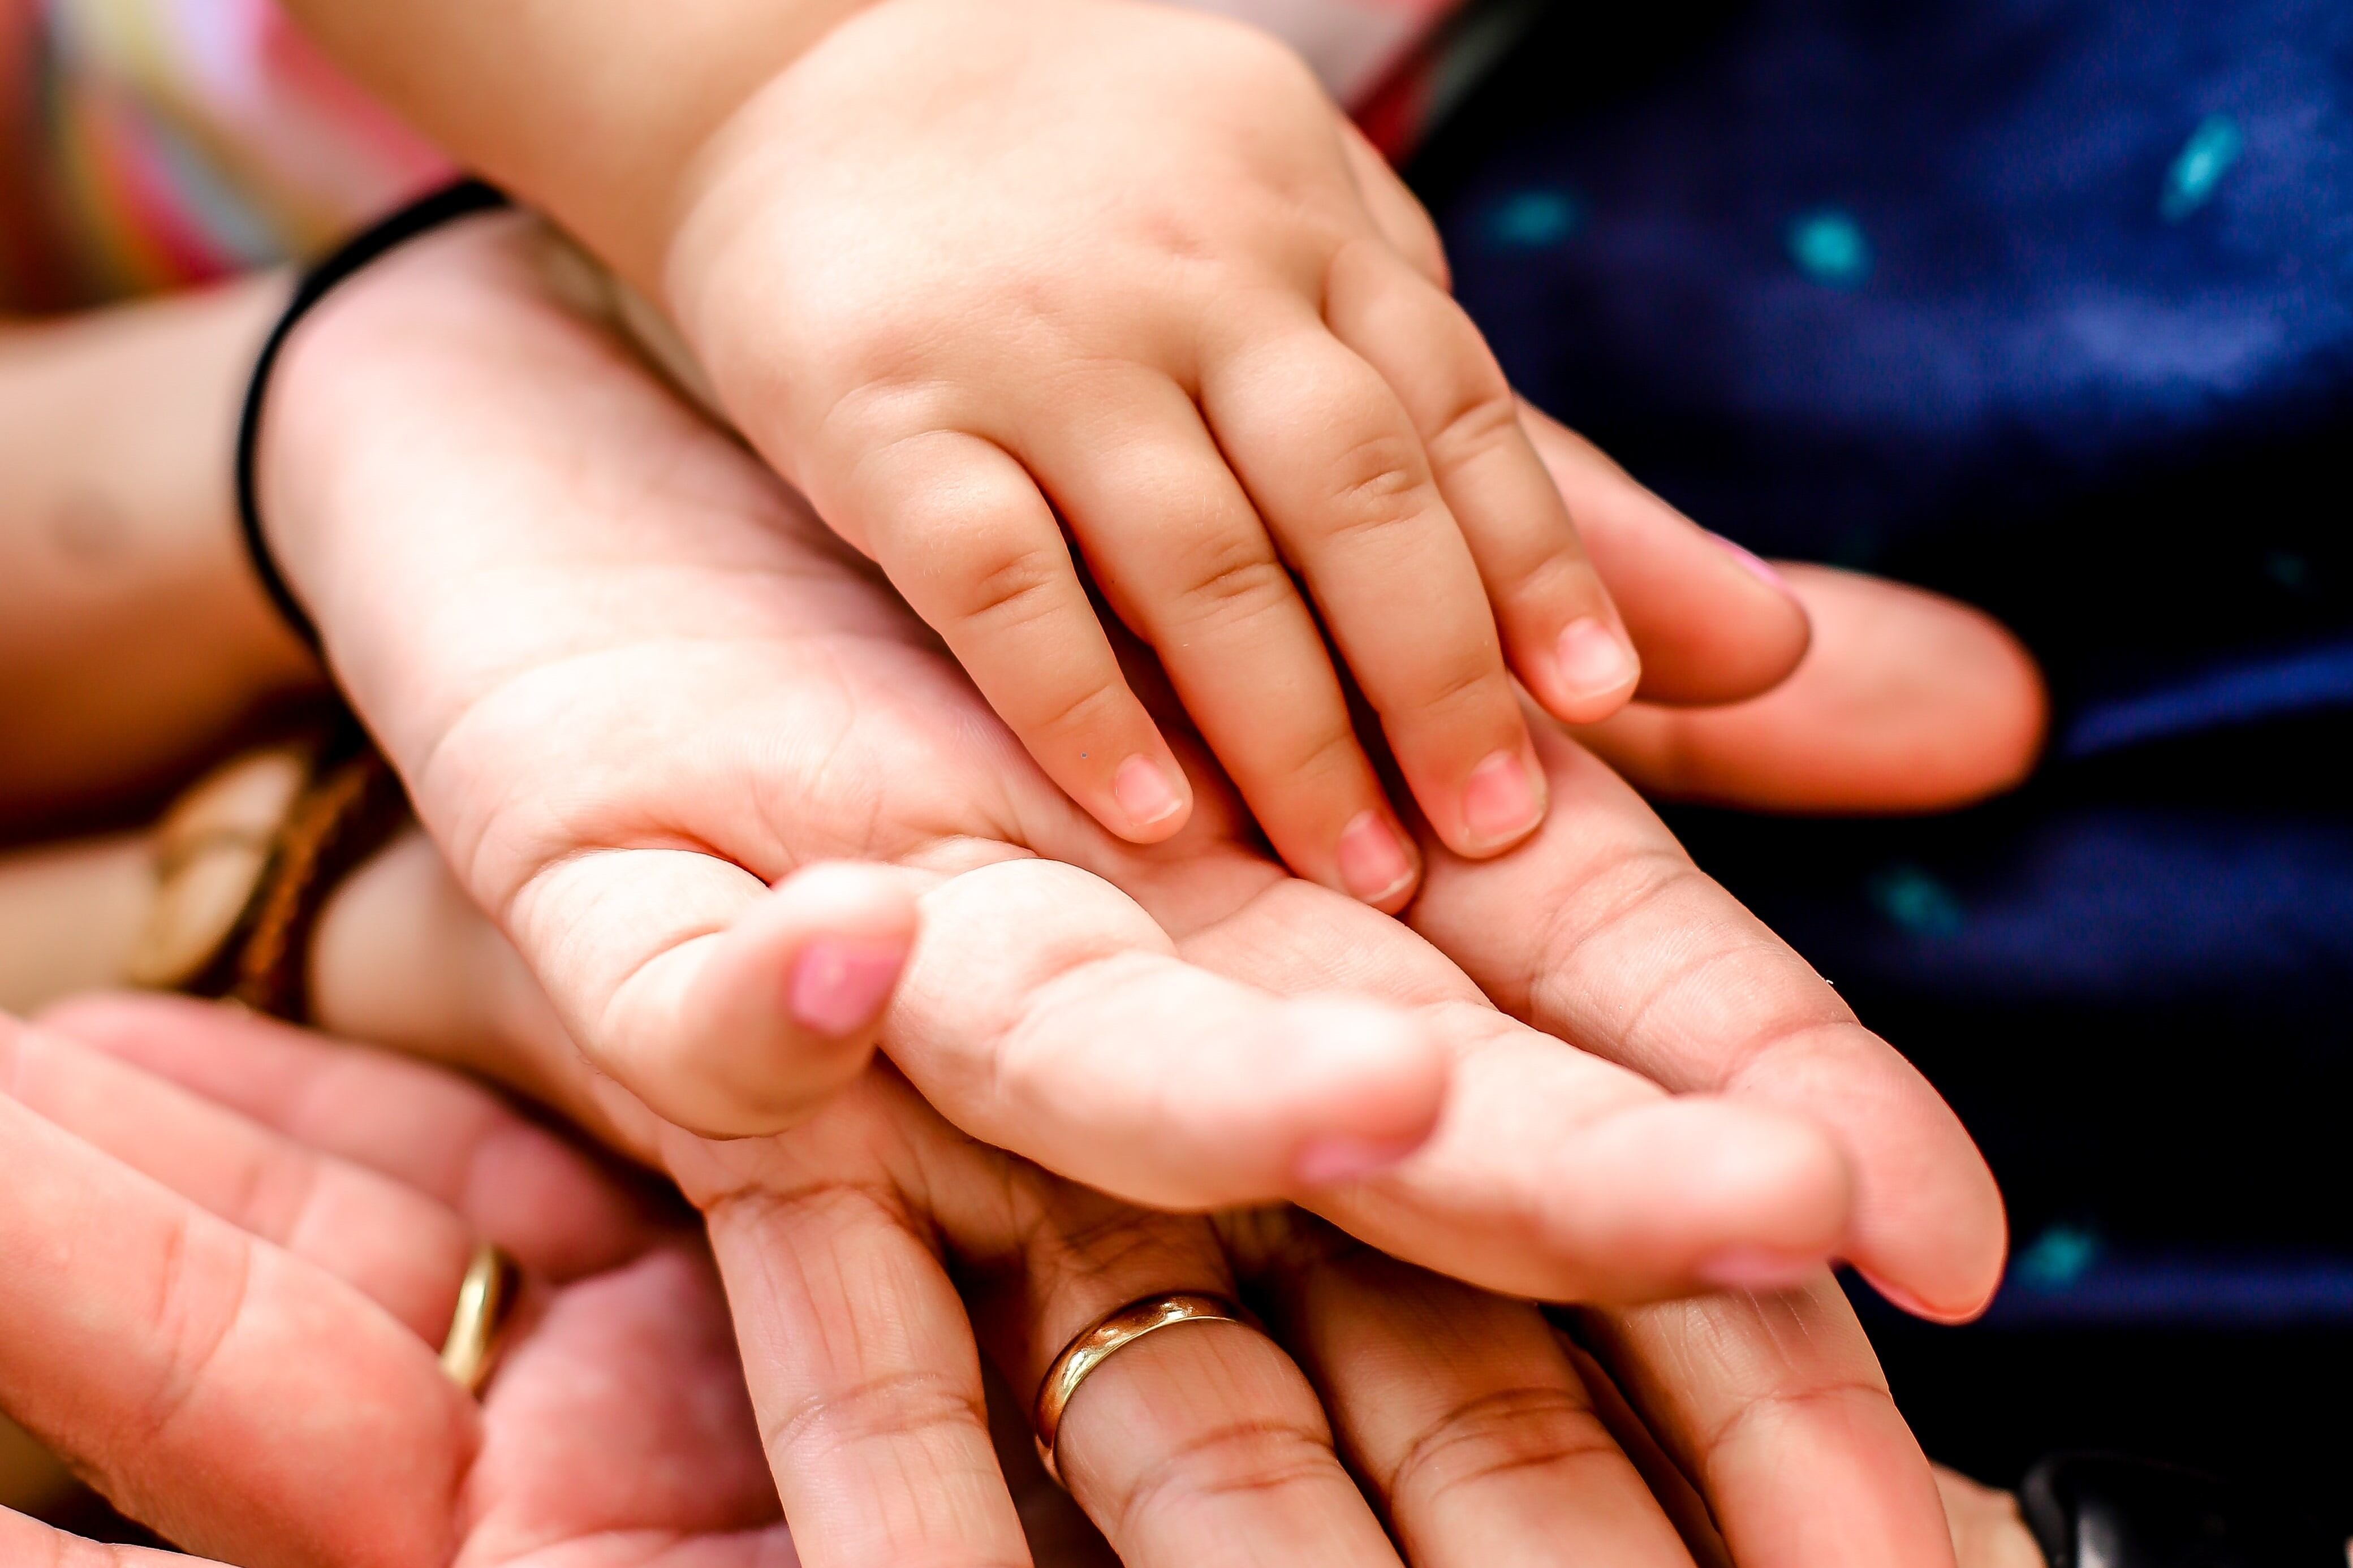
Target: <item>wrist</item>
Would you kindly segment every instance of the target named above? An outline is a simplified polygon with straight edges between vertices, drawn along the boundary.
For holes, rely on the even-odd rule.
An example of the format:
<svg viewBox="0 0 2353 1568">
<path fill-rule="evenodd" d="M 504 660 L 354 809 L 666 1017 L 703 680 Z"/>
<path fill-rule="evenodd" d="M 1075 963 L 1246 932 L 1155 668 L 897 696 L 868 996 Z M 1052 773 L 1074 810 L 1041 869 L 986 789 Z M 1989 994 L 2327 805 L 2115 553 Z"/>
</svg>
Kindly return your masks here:
<svg viewBox="0 0 2353 1568">
<path fill-rule="evenodd" d="M 346 478 L 371 458 L 388 456 L 385 430 L 365 405 L 375 369 L 398 357 L 406 334 L 375 330 L 375 297 L 405 288 L 406 255 L 473 223 L 517 221 L 495 190 L 467 181 L 411 205 L 350 242 L 305 279 L 272 331 L 250 375 L 237 441 L 236 466 L 240 529 L 253 578 L 275 605 L 277 619 L 293 635 L 324 653 L 317 603 L 330 594 L 340 552 L 333 546 L 355 517 L 366 517 L 375 492 L 365 478 Z"/>
<path fill-rule="evenodd" d="M 641 287 L 653 278 L 682 174 L 713 131 L 775 74 L 783 71 L 841 21 L 874 0 L 669 0 L 652 6 L 628 0 L 575 0 L 559 6 L 420 0 L 387 6 L 337 0 L 289 0 L 287 7 L 339 63 L 461 162 L 557 220 Z"/>
</svg>

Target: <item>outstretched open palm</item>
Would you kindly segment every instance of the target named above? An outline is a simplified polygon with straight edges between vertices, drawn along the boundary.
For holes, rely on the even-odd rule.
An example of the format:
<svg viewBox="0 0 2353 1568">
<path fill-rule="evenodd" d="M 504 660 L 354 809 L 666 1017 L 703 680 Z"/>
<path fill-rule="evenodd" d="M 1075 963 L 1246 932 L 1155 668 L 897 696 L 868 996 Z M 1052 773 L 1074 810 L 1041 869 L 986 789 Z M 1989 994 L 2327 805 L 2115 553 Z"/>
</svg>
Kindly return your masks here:
<svg viewBox="0 0 2353 1568">
<path fill-rule="evenodd" d="M 1536 842 L 1496 862 L 1462 863 L 1434 845 L 1412 930 L 1286 874 L 1214 792 L 1177 840 L 1140 849 L 1104 835 L 1044 780 L 914 618 L 757 466 L 550 296 L 551 247 L 521 218 L 493 217 L 420 243 L 353 285 L 298 338 L 272 412 L 264 496 L 291 574 L 325 631 L 330 657 L 468 891 L 512 936 L 590 1061 L 680 1124 L 736 1133 L 788 1123 L 860 1068 L 862 1051 L 814 1059 L 778 1006 L 795 868 L 839 857 L 881 863 L 923 889 L 924 932 L 882 1032 L 892 1061 L 958 1127 L 1073 1178 L 1149 1205 L 1198 1208 L 1289 1195 L 1382 1249 L 1482 1285 L 1555 1299 L 1620 1300 L 1788 1277 L 1842 1254 L 1922 1310 L 1965 1315 L 1989 1294 L 2003 1248 L 2000 1205 L 1981 1162 L 1942 1101 L 1803 963 L 1696 870 L 1631 790 L 1556 730 L 1540 740 L 1557 805 Z M 1553 445 L 1564 479 L 1621 511 L 1631 487 L 1581 447 Z"/>
</svg>

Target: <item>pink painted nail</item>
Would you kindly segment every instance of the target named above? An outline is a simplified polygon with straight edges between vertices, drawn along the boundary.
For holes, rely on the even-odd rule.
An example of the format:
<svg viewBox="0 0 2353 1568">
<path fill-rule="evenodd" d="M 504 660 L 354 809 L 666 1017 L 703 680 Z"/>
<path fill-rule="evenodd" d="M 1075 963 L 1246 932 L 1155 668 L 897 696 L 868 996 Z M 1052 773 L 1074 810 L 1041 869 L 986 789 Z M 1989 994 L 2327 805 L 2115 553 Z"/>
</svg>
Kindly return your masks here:
<svg viewBox="0 0 2353 1568">
<path fill-rule="evenodd" d="M 1135 829 L 1148 828 L 1183 809 L 1183 796 L 1172 786 L 1162 769 L 1140 754 L 1126 759 L 1115 772 L 1113 787 L 1114 798 Z"/>
<path fill-rule="evenodd" d="M 1787 580 L 1768 563 L 1736 542 L 1719 534 L 1708 531 L 1706 536 L 1729 553 L 1754 575 L 1784 595 L 1794 596 L 1794 593 Z"/>
<path fill-rule="evenodd" d="M 1620 690 L 1636 677 L 1639 667 L 1630 648 L 1607 625 L 1595 617 L 1582 617 L 1568 624 L 1557 641 L 1556 662 L 1561 682 L 1570 694 L 1580 699 L 1599 698 Z"/>
<path fill-rule="evenodd" d="M 1792 1289 L 1808 1281 L 1827 1267 L 1827 1260 L 1820 1255 L 1794 1255 L 1760 1247 L 1736 1247 L 1719 1251 L 1701 1262 L 1694 1273 L 1701 1281 L 1722 1289 L 1771 1293 Z"/>
<path fill-rule="evenodd" d="M 1415 875 L 1415 864 L 1398 831 L 1378 812 L 1367 810 L 1355 816 L 1343 830 L 1336 846 L 1337 870 L 1345 889 L 1362 902 L 1377 905 L 1388 901 L 1410 884 Z"/>
<path fill-rule="evenodd" d="M 1525 761 L 1517 752 L 1499 751 L 1482 761 L 1470 774 L 1463 790 L 1463 814 L 1472 852 L 1503 845 L 1525 837 L 1541 820 L 1545 802 Z"/>
<path fill-rule="evenodd" d="M 906 946 L 822 938 L 805 948 L 790 968 L 787 1007 L 796 1022 L 818 1034 L 837 1037 L 849 1036 L 871 1024 L 880 1014 L 902 969 L 908 953 Z"/>
<path fill-rule="evenodd" d="M 1294 1175 L 1302 1184 L 1311 1187 L 1327 1187 L 1364 1179 L 1397 1165 L 1420 1146 L 1421 1140 L 1379 1140 L 1335 1136 L 1312 1140 L 1301 1149 L 1294 1161 Z"/>
</svg>

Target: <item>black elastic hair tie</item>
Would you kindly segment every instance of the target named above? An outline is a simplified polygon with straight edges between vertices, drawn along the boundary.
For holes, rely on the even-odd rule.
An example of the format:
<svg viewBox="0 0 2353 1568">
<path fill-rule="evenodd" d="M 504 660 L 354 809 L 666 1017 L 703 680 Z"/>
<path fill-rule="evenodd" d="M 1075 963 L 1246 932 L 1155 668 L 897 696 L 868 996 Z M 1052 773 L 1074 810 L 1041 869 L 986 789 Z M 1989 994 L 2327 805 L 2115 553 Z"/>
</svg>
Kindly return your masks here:
<svg viewBox="0 0 2353 1568">
<path fill-rule="evenodd" d="M 465 179 L 433 192 L 396 211 L 352 238 L 306 271 L 289 303 L 273 326 L 256 361 L 243 402 L 235 450 L 235 490 L 241 537 L 257 579 L 289 626 L 313 652 L 321 648 L 317 629 L 287 584 L 269 550 L 259 514 L 255 468 L 265 398 L 271 373 L 288 339 L 305 316 L 339 284 L 400 245 L 459 218 L 509 205 L 505 194 L 480 180 Z"/>
</svg>

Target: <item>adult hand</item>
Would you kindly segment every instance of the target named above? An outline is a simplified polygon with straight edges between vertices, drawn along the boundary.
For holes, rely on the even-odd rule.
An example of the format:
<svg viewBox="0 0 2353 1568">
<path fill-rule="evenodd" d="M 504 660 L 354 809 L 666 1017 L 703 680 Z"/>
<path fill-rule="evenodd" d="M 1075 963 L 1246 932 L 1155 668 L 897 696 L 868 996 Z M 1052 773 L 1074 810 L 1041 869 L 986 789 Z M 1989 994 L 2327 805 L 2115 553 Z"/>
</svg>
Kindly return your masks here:
<svg viewBox="0 0 2353 1568">
<path fill-rule="evenodd" d="M 1639 702 L 1607 721 L 1576 731 L 1577 740 L 1648 795 L 1752 809 L 1837 814 L 1887 814 L 1947 810 L 2005 791 L 2021 781 L 2040 752 L 2048 711 L 2039 669 L 2016 640 L 1983 613 L 1928 593 L 1826 567 L 1785 563 L 1781 570 L 1810 614 L 1813 640 L 1794 674 L 1767 693 L 1724 706 L 1677 709 Z"/>
<path fill-rule="evenodd" d="M 1567 1542 L 1636 1568 L 1689 1568 L 1692 1563 L 1945 1565 L 1944 1531 L 1933 1488 L 1835 1287 L 1588 1316 L 1584 1333 L 1599 1362 L 1549 1331 L 1534 1310 L 1380 1258 L 1293 1211 L 1259 1210 L 1210 1221 L 1135 1211 L 959 1137 L 881 1065 L 801 1128 L 769 1138 L 705 1142 L 596 1093 L 577 1053 L 550 1037 L 508 1065 L 536 1089 L 679 1173 L 709 1219 L 769 1458 L 803 1561 L 815 1567 L 1025 1563 L 1021 1524 L 984 1421 L 976 1347 L 1026 1391 L 1064 1342 L 1108 1310 L 1145 1294 L 1188 1289 L 1240 1296 L 1262 1313 L 1265 1333 L 1216 1327 L 1155 1336 L 1107 1363 L 1071 1403 L 1058 1451 L 1073 1491 L 1127 1564 L 1441 1564 L 1543 1560 Z M 470 1191 L 510 1186 L 465 1151 L 511 1122 L 411 1066 L 173 998 L 95 997 L 58 1008 L 43 1023 L 304 1141 L 475 1173 Z M 13 1079 L 37 1108 L 135 1159 L 173 1146 L 146 1091 L 45 1041 Z M 297 1227 L 363 1238 L 371 1256 L 413 1253 L 379 1222 Z M 474 917 L 438 921 L 444 952 L 494 936 Z M 212 1184 L 252 1214 L 253 1172 L 242 1163 Z M 381 952 L 404 951 L 394 910 L 374 910 Z M 449 993 L 445 970 L 400 971 L 389 978 Z M 349 1196 L 334 1182 L 311 1183 L 316 1207 Z"/>
<path fill-rule="evenodd" d="M 0 1402 L 129 1514 L 194 1551 L 254 1568 L 410 1568 L 596 1561 L 623 1568 L 742 1568 L 792 1560 L 712 1267 L 698 1238 L 553 1137 L 447 1073 L 311 1041 L 276 1026 L 185 1001 L 128 1001 L 92 1025 L 147 1051 L 201 1057 L 245 1115 L 111 1058 L 61 1032 L 0 1020 L 0 1139 L 9 1175 L 0 1189 Z M 479 1405 L 443 1373 L 437 1353 L 477 1238 L 502 1244 L 526 1268 L 526 1292 L 502 1362 Z M 0 1559 L 116 1565 L 185 1558 L 72 1542 L 16 1514 L 0 1513 Z"/>
<path fill-rule="evenodd" d="M 1990 1293 L 2002 1247 L 1999 1198 L 1968 1140 L 1936 1096 L 1804 965 L 1695 870 L 1630 790 L 1556 731 L 1539 731 L 1555 789 L 1579 801 L 1520 853 L 1472 866 L 1432 847 L 1430 883 L 1414 918 L 1461 967 L 1382 916 L 1282 873 L 1225 796 L 1171 843 L 1143 850 L 1112 839 L 1049 787 L 908 613 L 758 468 L 546 297 L 541 254 L 524 220 L 494 218 L 421 242 L 343 291 L 293 343 L 265 441 L 264 495 L 290 572 L 325 630 L 331 658 L 470 893 L 514 939 L 590 1061 L 684 1126 L 746 1133 L 788 1121 L 852 1075 L 854 1056 L 794 1060 L 750 1026 L 776 990 L 757 947 L 768 884 L 815 858 L 887 861 L 925 887 L 925 930 L 884 1028 L 894 1062 L 965 1131 L 1126 1198 L 1200 1208 L 1289 1194 L 1387 1251 L 1493 1288 L 1571 1300 L 1633 1300 L 1705 1286 L 1795 1279 L 1842 1252 L 1928 1311 L 1965 1315 Z M 1385 1004 L 1291 997 L 1341 989 L 1378 994 Z"/>
</svg>

